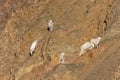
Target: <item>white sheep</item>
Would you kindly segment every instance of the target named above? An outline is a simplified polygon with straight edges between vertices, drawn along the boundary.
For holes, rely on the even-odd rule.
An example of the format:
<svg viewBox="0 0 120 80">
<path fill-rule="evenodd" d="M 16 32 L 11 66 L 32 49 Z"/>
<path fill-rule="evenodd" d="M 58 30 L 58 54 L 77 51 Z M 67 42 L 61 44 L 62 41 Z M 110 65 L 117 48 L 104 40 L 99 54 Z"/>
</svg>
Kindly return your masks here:
<svg viewBox="0 0 120 80">
<path fill-rule="evenodd" d="M 85 43 L 81 46 L 81 50 L 79 56 L 82 56 L 86 51 L 94 48 L 94 44 L 90 43 L 91 42 L 87 42 Z"/>
<path fill-rule="evenodd" d="M 92 39 L 90 41 L 93 45 L 94 43 L 94 48 L 98 48 L 98 46 L 102 38 L 100 37 L 96 37 L 98 38 Z"/>
<path fill-rule="evenodd" d="M 62 53 L 61 52 L 59 62 L 62 63 L 64 63 L 65 59 L 64 61 L 65 57 L 65 55 L 66 54 Z"/>
<path fill-rule="evenodd" d="M 48 25 L 48 31 L 52 31 L 53 29 L 53 24 L 52 20 L 49 20 Z"/>
<path fill-rule="evenodd" d="M 35 40 L 32 44 L 30 48 L 30 56 L 32 56 L 34 52 L 38 42 L 38 40 Z"/>
</svg>

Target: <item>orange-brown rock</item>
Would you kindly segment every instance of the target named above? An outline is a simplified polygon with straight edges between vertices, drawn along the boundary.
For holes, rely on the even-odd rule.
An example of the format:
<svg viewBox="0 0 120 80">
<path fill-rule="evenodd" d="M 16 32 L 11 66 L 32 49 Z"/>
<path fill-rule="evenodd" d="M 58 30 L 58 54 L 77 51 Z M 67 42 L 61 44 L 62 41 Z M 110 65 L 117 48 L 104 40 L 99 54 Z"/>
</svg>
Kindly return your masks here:
<svg viewBox="0 0 120 80">
<path fill-rule="evenodd" d="M 120 1 L 118 0 L 61 0 L 0 0 L 0 58 L 0 80 L 120 80 L 120 73 L 119 69 L 120 63 L 120 10 Z M 87 51 L 86 54 L 81 57 L 78 56 L 80 51 L 80 46 L 91 39 L 101 35 L 102 39 L 99 48 Z M 39 41 L 33 56 L 29 56 L 29 49 L 32 43 L 35 39 L 39 39 Z M 59 64 L 59 56 L 61 52 L 65 52 L 65 64 Z M 47 24 L 50 19 L 54 22 L 54 30 L 49 32 L 47 29 L 48 25 Z"/>
</svg>

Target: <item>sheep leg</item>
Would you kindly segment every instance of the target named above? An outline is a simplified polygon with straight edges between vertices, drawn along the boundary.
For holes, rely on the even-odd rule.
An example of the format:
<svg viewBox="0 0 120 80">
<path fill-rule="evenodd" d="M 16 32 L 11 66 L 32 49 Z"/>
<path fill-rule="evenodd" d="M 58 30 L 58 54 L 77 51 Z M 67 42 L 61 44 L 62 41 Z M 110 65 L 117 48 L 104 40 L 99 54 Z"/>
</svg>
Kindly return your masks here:
<svg viewBox="0 0 120 80">
<path fill-rule="evenodd" d="M 64 59 L 60 59 L 59 61 L 60 63 L 64 63 Z"/>
<path fill-rule="evenodd" d="M 84 53 L 85 52 L 84 49 L 81 49 L 79 56 L 82 56 Z"/>
<path fill-rule="evenodd" d="M 95 47 L 98 48 L 98 45 Z"/>
<path fill-rule="evenodd" d="M 82 52 L 82 51 L 81 49 L 79 56 L 81 56 Z"/>
<path fill-rule="evenodd" d="M 96 46 L 97 49 L 99 45 L 99 42 Z"/>
<path fill-rule="evenodd" d="M 98 45 L 96 45 L 95 48 L 98 48 Z"/>
<path fill-rule="evenodd" d="M 31 50 L 30 55 L 31 57 L 34 52 L 34 51 Z"/>
</svg>

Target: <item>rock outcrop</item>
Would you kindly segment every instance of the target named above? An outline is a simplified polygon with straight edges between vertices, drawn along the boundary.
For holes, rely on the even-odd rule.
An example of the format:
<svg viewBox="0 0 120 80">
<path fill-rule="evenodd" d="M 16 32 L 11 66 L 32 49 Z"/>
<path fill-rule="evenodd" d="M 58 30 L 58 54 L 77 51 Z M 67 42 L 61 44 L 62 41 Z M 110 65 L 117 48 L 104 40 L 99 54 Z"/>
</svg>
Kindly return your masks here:
<svg viewBox="0 0 120 80">
<path fill-rule="evenodd" d="M 0 57 L 0 79 L 3 80 L 115 80 L 120 79 L 120 74 L 119 70 L 120 62 L 120 40 L 119 42 L 120 36 L 120 23 L 119 25 L 120 17 L 120 1 L 118 0 L 68 0 L 70 1 L 64 0 L 0 0 L 0 52 L 1 50 Z M 80 51 L 80 46 L 87 41 L 93 38 L 98 37 L 96 36 L 101 36 L 103 40 L 100 44 L 99 48 L 91 50 L 81 57 L 78 56 Z M 37 40 L 35 39 L 39 39 L 38 44 L 34 53 L 33 56 L 29 56 L 29 49 L 33 41 Z M 62 52 L 66 53 L 65 64 L 59 64 L 59 54 Z M 52 31 L 47 30 L 48 25 L 47 24 L 49 20 L 52 20 L 54 24 L 54 30 Z"/>
</svg>

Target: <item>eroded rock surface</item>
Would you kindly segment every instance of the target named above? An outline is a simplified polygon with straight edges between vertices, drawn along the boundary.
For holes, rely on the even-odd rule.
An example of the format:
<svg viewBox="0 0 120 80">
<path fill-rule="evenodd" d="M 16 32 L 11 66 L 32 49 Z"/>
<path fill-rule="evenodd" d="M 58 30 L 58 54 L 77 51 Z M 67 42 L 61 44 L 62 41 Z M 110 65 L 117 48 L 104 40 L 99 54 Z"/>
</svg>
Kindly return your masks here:
<svg viewBox="0 0 120 80">
<path fill-rule="evenodd" d="M 0 80 L 115 80 L 120 79 L 119 73 L 120 59 L 120 29 L 119 25 L 120 19 L 120 0 L 68 0 L 70 1 L 64 0 L 0 0 L 0 52 L 1 50 L 0 57 Z M 98 49 L 94 49 L 89 51 L 81 57 L 78 56 L 80 51 L 80 46 L 91 39 L 96 37 L 101 35 L 102 41 Z M 39 39 L 38 44 L 33 56 L 29 56 L 29 49 L 33 41 L 37 40 L 35 39 Z M 65 64 L 59 64 L 59 54 L 62 52 L 66 53 Z M 47 24 L 50 19 L 54 22 L 54 30 L 50 32 L 47 29 Z"/>
</svg>

